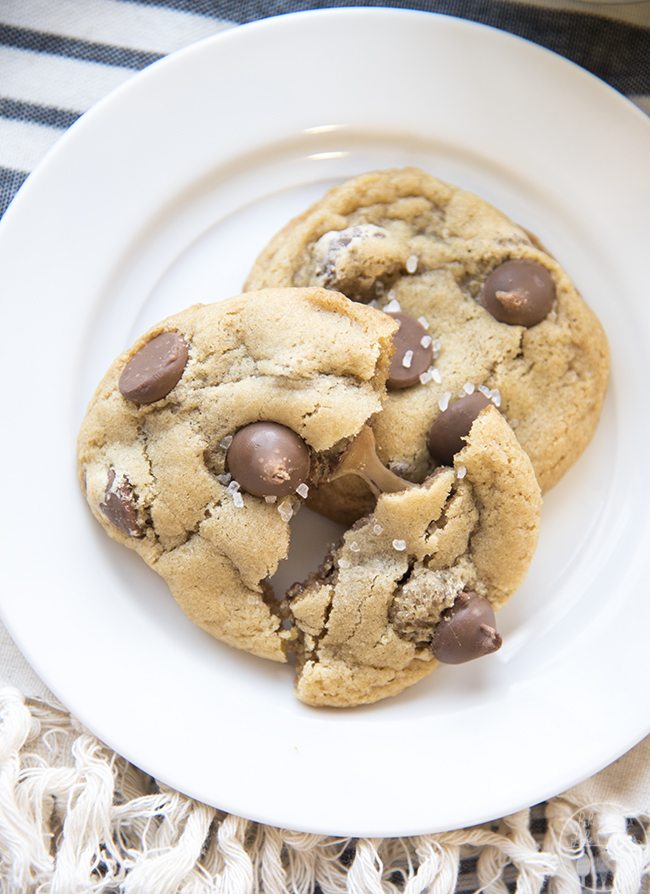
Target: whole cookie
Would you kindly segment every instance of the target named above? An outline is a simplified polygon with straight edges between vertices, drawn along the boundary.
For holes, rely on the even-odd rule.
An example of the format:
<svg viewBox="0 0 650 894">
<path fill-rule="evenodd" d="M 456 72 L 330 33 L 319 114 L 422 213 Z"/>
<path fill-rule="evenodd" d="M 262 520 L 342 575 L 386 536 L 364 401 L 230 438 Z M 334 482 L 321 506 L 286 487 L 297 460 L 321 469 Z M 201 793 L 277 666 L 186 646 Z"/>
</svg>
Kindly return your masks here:
<svg viewBox="0 0 650 894">
<path fill-rule="evenodd" d="M 503 417 L 493 406 L 484 407 L 471 425 L 465 446 L 453 456 L 453 467 L 440 467 L 421 485 L 401 492 L 380 495 L 373 511 L 354 525 L 320 570 L 308 583 L 293 586 L 287 608 L 297 625 L 299 658 L 296 687 L 298 698 L 311 705 L 351 706 L 375 701 L 396 694 L 430 673 L 440 660 L 454 664 L 491 653 L 501 644 L 494 623 L 494 609 L 500 608 L 519 585 L 527 569 L 537 541 L 541 496 L 532 465 Z"/>
<path fill-rule="evenodd" d="M 423 481 L 439 459 L 427 447 L 428 430 L 445 408 L 463 395 L 481 392 L 501 409 L 530 458 L 543 491 L 554 485 L 581 454 L 595 430 L 605 392 L 608 374 L 608 348 L 602 328 L 556 260 L 543 250 L 539 242 L 482 199 L 412 168 L 367 173 L 336 188 L 278 233 L 261 253 L 245 284 L 247 290 L 269 285 L 319 285 L 337 289 L 358 302 L 370 302 L 395 315 L 400 325 L 384 409 L 372 422 L 381 459 L 412 481 Z M 369 508 L 368 493 L 361 484 L 350 488 L 347 482 L 321 488 L 315 506 L 340 520 L 351 520 Z"/>
<path fill-rule="evenodd" d="M 289 521 L 302 500 L 325 475 L 367 420 L 380 409 L 396 325 L 389 317 L 335 293 L 315 288 L 266 290 L 216 304 L 194 306 L 159 323 L 113 363 L 92 398 L 78 437 L 78 463 L 82 486 L 93 514 L 110 536 L 135 551 L 166 581 L 182 609 L 192 621 L 225 643 L 282 662 L 294 631 L 284 628 L 281 604 L 274 599 L 268 580 L 289 550 Z"/>
</svg>

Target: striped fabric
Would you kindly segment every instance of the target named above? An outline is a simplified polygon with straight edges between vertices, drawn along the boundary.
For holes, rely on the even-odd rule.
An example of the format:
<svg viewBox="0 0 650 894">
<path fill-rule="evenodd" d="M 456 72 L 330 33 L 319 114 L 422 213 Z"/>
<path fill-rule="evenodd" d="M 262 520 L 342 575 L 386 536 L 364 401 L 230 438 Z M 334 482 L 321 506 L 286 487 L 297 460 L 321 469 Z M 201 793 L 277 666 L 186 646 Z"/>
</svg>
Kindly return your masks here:
<svg viewBox="0 0 650 894">
<path fill-rule="evenodd" d="M 650 2 L 620 5 L 601 5 L 559 0 L 537 0 L 533 4 L 503 0 L 371 0 L 365 3 L 276 0 L 114 0 L 0 0 L 0 215 L 4 212 L 23 181 L 65 129 L 92 104 L 133 75 L 162 56 L 233 25 L 273 15 L 328 6 L 391 6 L 441 12 L 495 26 L 532 40 L 568 57 L 615 87 L 650 113 Z"/>
</svg>

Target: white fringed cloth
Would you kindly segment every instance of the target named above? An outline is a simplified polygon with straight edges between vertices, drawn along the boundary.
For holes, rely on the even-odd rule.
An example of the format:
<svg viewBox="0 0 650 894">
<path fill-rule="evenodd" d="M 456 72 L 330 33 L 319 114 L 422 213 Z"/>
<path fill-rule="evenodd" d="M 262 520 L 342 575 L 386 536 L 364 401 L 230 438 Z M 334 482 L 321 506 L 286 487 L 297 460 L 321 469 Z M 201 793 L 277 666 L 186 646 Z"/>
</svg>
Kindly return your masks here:
<svg viewBox="0 0 650 894">
<path fill-rule="evenodd" d="M 569 894 L 592 891 L 632 894 L 650 890 L 650 738 L 597 776 L 542 805 L 487 824 L 452 832 L 397 839 L 350 839 L 300 833 L 262 825 L 221 812 L 182 795 L 157 782 L 114 753 L 76 723 L 61 706 L 34 698 L 26 700 L 16 688 L 0 687 L 0 891 L 4 894 L 85 894 L 91 892 L 138 894 L 344 894 L 448 894 L 467 891 L 510 892 Z"/>
</svg>

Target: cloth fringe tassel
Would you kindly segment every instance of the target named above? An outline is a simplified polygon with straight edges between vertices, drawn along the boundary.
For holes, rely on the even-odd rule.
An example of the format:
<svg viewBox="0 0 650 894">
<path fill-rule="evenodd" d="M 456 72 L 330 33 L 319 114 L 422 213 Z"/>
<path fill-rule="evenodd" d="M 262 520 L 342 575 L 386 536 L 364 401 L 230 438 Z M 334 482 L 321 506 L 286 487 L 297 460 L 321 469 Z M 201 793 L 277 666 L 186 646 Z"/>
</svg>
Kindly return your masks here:
<svg viewBox="0 0 650 894">
<path fill-rule="evenodd" d="M 0 891 L 4 894 L 117 894 L 312 894 L 320 888 L 323 894 L 449 894 L 460 890 L 502 894 L 514 889 L 522 894 L 537 894 L 545 883 L 550 894 L 578 894 L 586 889 L 625 894 L 650 891 L 650 831 L 648 817 L 628 818 L 602 805 L 579 809 L 564 796 L 553 799 L 533 814 L 537 839 L 531 828 L 531 811 L 525 810 L 495 822 L 454 832 L 396 839 L 349 839 L 299 833 L 266 826 L 222 813 L 165 787 L 114 754 L 57 707 L 24 698 L 15 688 L 0 688 Z"/>
</svg>

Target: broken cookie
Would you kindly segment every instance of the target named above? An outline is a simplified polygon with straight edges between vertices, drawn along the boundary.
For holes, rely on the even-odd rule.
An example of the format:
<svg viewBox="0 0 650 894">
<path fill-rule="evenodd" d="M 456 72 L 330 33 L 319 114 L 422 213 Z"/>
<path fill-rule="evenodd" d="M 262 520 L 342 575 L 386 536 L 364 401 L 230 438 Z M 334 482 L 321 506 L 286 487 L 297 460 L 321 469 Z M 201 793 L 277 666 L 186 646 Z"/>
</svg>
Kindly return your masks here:
<svg viewBox="0 0 650 894">
<path fill-rule="evenodd" d="M 193 622 L 226 643 L 270 659 L 286 661 L 286 646 L 295 633 L 282 627 L 282 616 L 268 581 L 289 549 L 289 521 L 310 488 L 317 486 L 370 417 L 380 410 L 396 323 L 385 315 L 317 287 L 299 290 L 268 290 L 212 305 L 196 305 L 158 324 L 113 363 L 90 402 L 78 439 L 79 473 L 88 503 L 98 521 L 112 538 L 137 552 L 165 580 L 182 609 Z"/>
</svg>

